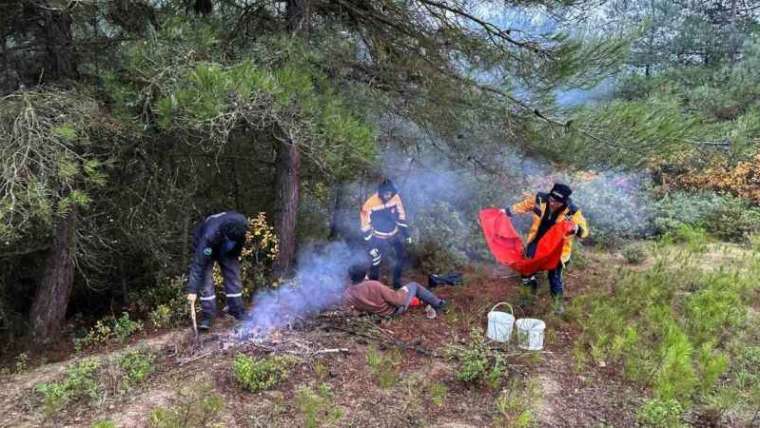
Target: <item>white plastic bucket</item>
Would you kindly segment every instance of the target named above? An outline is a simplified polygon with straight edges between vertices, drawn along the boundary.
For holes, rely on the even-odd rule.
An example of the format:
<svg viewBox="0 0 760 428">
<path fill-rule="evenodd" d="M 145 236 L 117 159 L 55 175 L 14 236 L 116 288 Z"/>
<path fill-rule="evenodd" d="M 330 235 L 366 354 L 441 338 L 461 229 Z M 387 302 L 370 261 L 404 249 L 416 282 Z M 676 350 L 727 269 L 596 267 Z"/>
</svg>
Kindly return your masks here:
<svg viewBox="0 0 760 428">
<path fill-rule="evenodd" d="M 544 335 L 545 325 L 544 321 L 537 319 L 523 318 L 517 320 L 515 323 L 517 331 L 518 348 L 535 351 L 544 349 L 543 348 Z"/>
<path fill-rule="evenodd" d="M 492 340 L 505 343 L 509 341 L 512 331 L 515 319 L 511 305 L 505 302 L 502 302 L 495 305 L 488 314 L 487 319 L 488 317 L 487 337 Z M 509 307 L 510 313 L 494 310 L 501 305 L 505 305 Z"/>
</svg>

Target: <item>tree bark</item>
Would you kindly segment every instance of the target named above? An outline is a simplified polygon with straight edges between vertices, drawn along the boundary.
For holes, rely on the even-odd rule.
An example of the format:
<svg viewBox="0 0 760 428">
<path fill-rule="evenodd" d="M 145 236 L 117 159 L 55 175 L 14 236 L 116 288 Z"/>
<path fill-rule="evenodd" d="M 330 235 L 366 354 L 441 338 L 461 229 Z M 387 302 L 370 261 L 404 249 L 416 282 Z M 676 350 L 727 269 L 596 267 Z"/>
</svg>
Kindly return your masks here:
<svg viewBox="0 0 760 428">
<path fill-rule="evenodd" d="M 5 29 L 3 37 L 0 41 L 3 45 L 0 61 L 4 66 L 5 70 L 0 80 L 0 94 L 15 90 L 23 85 L 33 86 L 39 83 L 52 82 L 78 76 L 75 54 L 73 45 L 72 18 L 66 11 L 50 6 L 45 2 L 19 2 L 2 6 L 5 16 L 0 19 L 0 25 Z M 8 39 L 13 40 L 14 49 L 6 49 Z"/>
<path fill-rule="evenodd" d="M 359 230 L 358 209 L 351 199 L 351 190 L 345 183 L 337 183 L 334 185 L 335 191 L 335 195 L 331 214 L 330 227 L 328 239 L 332 240 L 336 240 L 340 239 L 350 241 L 360 237 L 357 232 Z"/>
<path fill-rule="evenodd" d="M 58 220 L 55 229 L 52 246 L 47 256 L 42 280 L 36 292 L 30 313 L 33 340 L 37 343 L 42 344 L 47 343 L 56 338 L 64 322 L 74 280 L 74 260 L 76 249 L 76 231 L 78 220 L 78 212 L 75 206 L 68 214 Z"/>
<path fill-rule="evenodd" d="M 300 193 L 300 176 L 301 156 L 297 146 L 293 141 L 284 140 L 279 142 L 277 148 L 275 182 L 275 228 L 279 241 L 279 254 L 273 265 L 274 274 L 278 277 L 288 275 L 292 269 L 296 250 L 296 227 L 297 215 Z"/>
<path fill-rule="evenodd" d="M 275 172 L 275 228 L 279 241 L 279 254 L 273 265 L 274 275 L 279 277 L 288 275 L 293 267 L 296 250 L 296 234 L 297 214 L 299 202 L 300 170 L 300 153 L 296 143 L 287 137 L 281 140 L 277 145 Z M 286 14 L 288 30 L 294 35 L 307 38 L 310 27 L 310 0 L 288 0 Z"/>
<path fill-rule="evenodd" d="M 287 10 L 286 8 L 288 30 L 293 34 L 306 38 L 310 32 L 311 18 L 310 20 L 311 10 L 311 0 L 287 0 Z"/>
</svg>

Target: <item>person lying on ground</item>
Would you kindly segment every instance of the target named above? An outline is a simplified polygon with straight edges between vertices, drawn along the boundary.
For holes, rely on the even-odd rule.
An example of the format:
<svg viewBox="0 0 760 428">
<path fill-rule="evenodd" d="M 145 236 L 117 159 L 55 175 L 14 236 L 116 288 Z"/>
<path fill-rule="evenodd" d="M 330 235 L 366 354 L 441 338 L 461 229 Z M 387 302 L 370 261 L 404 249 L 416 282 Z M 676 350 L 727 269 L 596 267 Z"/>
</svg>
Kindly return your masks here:
<svg viewBox="0 0 760 428">
<path fill-rule="evenodd" d="M 528 197 L 503 211 L 509 216 L 516 214 L 531 214 L 533 221 L 528 234 L 524 255 L 528 258 L 533 258 L 539 241 L 554 224 L 564 219 L 570 221 L 574 224 L 564 245 L 558 266 L 548 272 L 549 287 L 555 303 L 555 311 L 560 314 L 564 312 L 563 296 L 564 292 L 563 272 L 569 262 L 572 251 L 573 237 L 585 238 L 589 236 L 589 230 L 586 220 L 581 211 L 573 202 L 570 197 L 572 191 L 570 187 L 561 183 L 555 183 L 549 193 L 538 192 L 535 196 Z M 529 288 L 532 296 L 537 292 L 538 282 L 534 274 L 523 278 L 523 285 Z M 533 299 L 525 296 L 523 304 Z"/>
<path fill-rule="evenodd" d="M 229 211 L 212 215 L 203 220 L 195 229 L 193 233 L 193 257 L 187 285 L 187 298 L 193 305 L 199 293 L 202 315 L 198 327 L 202 330 L 209 330 L 213 323 L 217 310 L 215 291 L 212 270 L 214 262 L 218 263 L 223 277 L 227 305 L 229 314 L 240 320 L 244 315 L 244 308 L 242 300 L 242 286 L 240 278 L 240 255 L 245 242 L 245 236 L 248 224 L 245 216 L 237 212 Z"/>
<path fill-rule="evenodd" d="M 402 314 L 407 311 L 414 297 L 418 297 L 423 302 L 429 305 L 437 311 L 441 311 L 447 306 L 447 302 L 417 283 L 413 282 L 406 284 L 398 290 L 394 290 L 378 281 L 366 279 L 368 268 L 367 264 L 355 264 L 349 268 L 349 275 L 351 283 L 344 292 L 343 299 L 345 307 L 361 312 L 380 315 L 384 317 Z"/>
</svg>

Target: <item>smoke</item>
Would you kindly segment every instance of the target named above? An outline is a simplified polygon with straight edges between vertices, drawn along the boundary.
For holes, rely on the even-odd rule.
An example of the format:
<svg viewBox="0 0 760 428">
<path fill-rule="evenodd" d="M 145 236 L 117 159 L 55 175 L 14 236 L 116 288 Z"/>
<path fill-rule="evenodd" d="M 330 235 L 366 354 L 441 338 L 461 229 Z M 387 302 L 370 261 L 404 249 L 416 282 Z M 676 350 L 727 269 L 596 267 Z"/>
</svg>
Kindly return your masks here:
<svg viewBox="0 0 760 428">
<path fill-rule="evenodd" d="M 406 206 L 411 229 L 420 241 L 436 244 L 437 248 L 469 255 L 487 252 L 476 221 L 478 210 L 488 207 L 506 207 L 518 201 L 525 195 L 533 195 L 538 191 L 549 191 L 554 182 L 565 182 L 574 189 L 573 198 L 588 220 L 592 235 L 601 238 L 611 235 L 629 237 L 645 235 L 650 229 L 652 200 L 646 192 L 647 179 L 644 174 L 626 174 L 614 172 L 583 172 L 569 173 L 549 163 L 522 155 L 513 148 L 503 146 L 487 158 L 491 165 L 498 164 L 499 174 L 479 168 L 471 163 L 459 162 L 432 150 L 419 150 L 411 153 L 388 147 L 383 153 L 381 170 L 385 176 L 393 179 Z M 253 299 L 254 303 L 242 333 L 265 332 L 285 326 L 297 319 L 309 317 L 338 304 L 347 283 L 347 270 L 354 263 L 366 261 L 366 250 L 361 243 L 353 246 L 342 241 L 310 245 L 298 254 L 296 276 L 275 289 L 258 292 Z M 359 234 L 359 210 L 365 198 L 375 191 L 377 182 L 344 183 L 344 196 L 348 201 L 343 228 Z M 423 140 L 427 138 L 410 127 L 409 132 Z M 531 221 L 526 215 L 519 224 Z"/>
<path fill-rule="evenodd" d="M 386 153 L 384 157 L 386 174 L 395 180 L 408 211 L 414 228 L 414 217 L 420 214 L 430 215 L 429 208 L 439 204 L 445 204 L 448 210 L 457 213 L 471 223 L 475 222 L 478 210 L 487 207 L 507 207 L 527 196 L 540 192 L 548 192 L 556 181 L 566 183 L 574 190 L 573 199 L 588 221 L 592 234 L 602 239 L 612 236 L 624 238 L 645 237 L 652 233 L 654 197 L 647 190 L 652 183 L 647 174 L 638 172 L 602 171 L 570 171 L 548 162 L 523 155 L 513 148 L 503 147 L 487 159 L 493 164 L 499 165 L 496 172 L 475 168 L 467 168 L 433 156 L 411 158 L 394 152 Z M 529 218 L 518 218 L 516 223 L 522 230 L 529 222 Z"/>
<path fill-rule="evenodd" d="M 347 272 L 350 265 L 367 260 L 363 250 L 350 247 L 344 242 L 331 242 L 326 244 L 312 245 L 300 252 L 297 261 L 297 271 L 294 278 L 273 289 L 258 292 L 253 298 L 253 304 L 242 330 L 245 335 L 254 332 L 267 332 L 287 325 L 297 319 L 312 316 L 339 304 L 344 290 L 347 284 Z"/>
<path fill-rule="evenodd" d="M 651 209 L 655 203 L 651 194 L 646 191 L 650 181 L 646 175 L 641 173 L 625 173 L 609 171 L 603 172 L 587 172 L 561 176 L 558 181 L 563 181 L 570 185 L 574 192 L 572 197 L 578 207 L 582 210 L 592 232 L 601 241 L 611 237 L 626 238 L 643 237 L 651 235 L 654 215 Z"/>
</svg>

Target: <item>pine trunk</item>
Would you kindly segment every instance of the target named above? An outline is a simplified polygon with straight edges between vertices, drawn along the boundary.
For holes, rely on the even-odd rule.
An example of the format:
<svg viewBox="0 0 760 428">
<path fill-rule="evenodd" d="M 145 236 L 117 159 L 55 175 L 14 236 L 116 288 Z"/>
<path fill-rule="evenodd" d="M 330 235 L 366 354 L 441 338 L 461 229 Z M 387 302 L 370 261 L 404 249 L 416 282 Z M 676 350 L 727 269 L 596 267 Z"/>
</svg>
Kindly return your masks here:
<svg viewBox="0 0 760 428">
<path fill-rule="evenodd" d="M 296 144 L 288 140 L 278 142 L 276 159 L 275 194 L 275 228 L 279 241 L 279 253 L 273 267 L 275 276 L 279 277 L 288 275 L 292 269 L 296 250 L 296 224 L 299 201 L 300 167 L 300 153 Z"/>
<path fill-rule="evenodd" d="M 300 172 L 301 161 L 300 154 L 297 144 L 288 138 L 280 141 L 277 145 L 275 180 L 275 227 L 279 242 L 279 255 L 273 266 L 275 276 L 281 277 L 289 274 L 292 269 L 296 252 L 296 234 L 297 214 L 299 202 Z M 308 37 L 310 26 L 310 0 L 287 0 L 287 22 L 288 30 L 293 34 L 304 38 Z"/>
<path fill-rule="evenodd" d="M 76 249 L 76 231 L 78 219 L 77 209 L 73 208 L 71 212 L 59 219 L 56 225 L 52 245 L 46 260 L 43 277 L 35 295 L 30 314 L 33 340 L 37 343 L 43 344 L 51 341 L 56 338 L 64 322 L 74 279 L 74 260 Z"/>
</svg>

